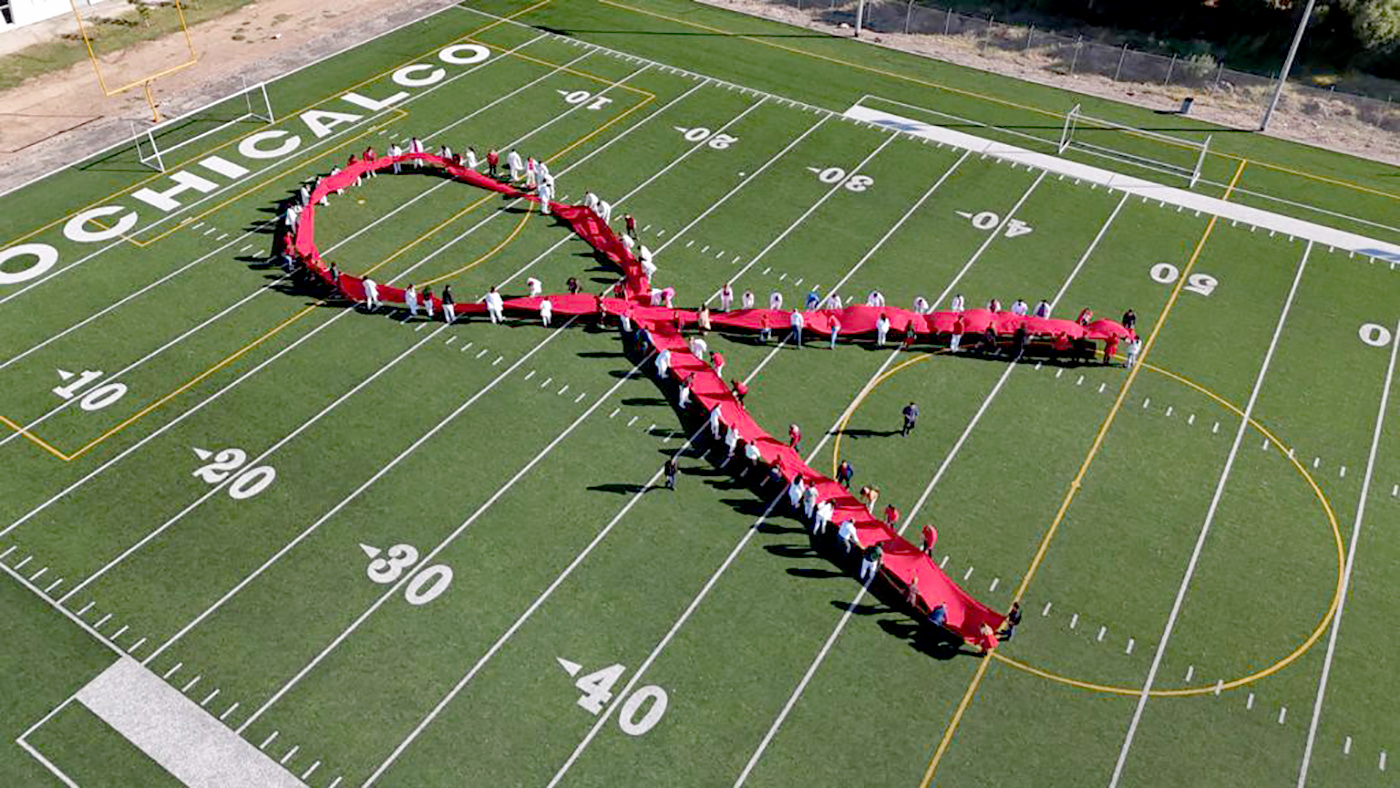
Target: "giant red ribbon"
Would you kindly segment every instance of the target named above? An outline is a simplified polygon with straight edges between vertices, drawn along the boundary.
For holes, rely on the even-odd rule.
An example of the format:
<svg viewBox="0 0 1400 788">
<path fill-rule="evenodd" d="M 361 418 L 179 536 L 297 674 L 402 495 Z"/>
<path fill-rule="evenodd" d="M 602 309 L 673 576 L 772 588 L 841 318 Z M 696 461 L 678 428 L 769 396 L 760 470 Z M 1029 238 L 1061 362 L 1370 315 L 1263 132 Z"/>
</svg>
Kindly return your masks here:
<svg viewBox="0 0 1400 788">
<path fill-rule="evenodd" d="M 535 316 L 546 297 L 558 315 L 625 314 L 648 331 L 658 352 L 668 348 L 672 354 L 669 375 L 677 380 L 691 379 L 692 398 L 707 410 L 718 408 L 723 425 L 736 429 L 741 440 L 756 445 L 765 463 L 778 467 L 787 483 L 800 476 L 834 507 L 833 524 L 853 520 L 861 544 L 884 546 L 883 570 L 906 587 L 917 579 L 919 599 L 928 611 L 942 604 L 947 614 L 945 627 L 966 639 L 988 648 L 996 646 L 996 638 L 985 633 L 1002 627 L 1004 616 L 971 597 L 926 556 L 873 514 L 844 487 L 810 467 L 794 449 L 771 436 L 754 420 L 707 361 L 692 354 L 681 331 L 698 320 L 697 311 L 650 306 L 651 287 L 638 262 L 604 221 L 587 207 L 550 203 L 550 211 L 571 225 L 574 232 L 624 272 L 624 298 L 576 294 L 504 299 L 504 311 Z M 915 335 L 926 338 L 951 332 L 960 314 L 966 333 L 983 333 L 991 325 L 999 335 L 1010 335 L 1023 325 L 1029 334 L 1094 340 L 1127 339 L 1134 335 L 1117 322 L 1104 320 L 1082 325 L 1074 321 L 1023 316 L 980 309 L 922 314 L 898 308 L 857 305 L 838 310 L 823 309 L 803 311 L 806 330 L 827 335 L 833 318 L 839 321 L 838 335 L 848 336 L 874 333 L 880 315 L 888 317 L 890 331 L 903 333 L 912 325 Z M 327 194 L 345 189 L 369 171 L 389 169 L 396 163 L 437 167 L 455 180 L 537 203 L 539 198 L 434 154 L 411 154 L 355 162 L 336 174 L 321 179 L 311 193 L 288 246 L 310 271 L 349 300 L 364 301 L 363 278 L 341 274 L 334 282 L 314 243 L 316 204 Z M 789 329 L 791 311 L 751 309 L 715 314 L 711 325 L 737 330 Z M 404 289 L 382 285 L 378 289 L 381 302 L 404 303 Z M 457 315 L 485 314 L 484 303 L 457 303 Z M 440 301 L 434 298 L 434 314 L 441 314 Z"/>
</svg>

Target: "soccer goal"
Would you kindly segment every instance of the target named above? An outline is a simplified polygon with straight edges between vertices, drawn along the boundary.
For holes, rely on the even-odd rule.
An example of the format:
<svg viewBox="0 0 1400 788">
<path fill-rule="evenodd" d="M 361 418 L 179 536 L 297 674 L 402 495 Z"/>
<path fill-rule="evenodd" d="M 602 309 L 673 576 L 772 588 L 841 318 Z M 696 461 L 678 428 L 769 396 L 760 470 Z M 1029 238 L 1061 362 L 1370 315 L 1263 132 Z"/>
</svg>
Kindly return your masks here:
<svg viewBox="0 0 1400 788">
<path fill-rule="evenodd" d="M 1202 141 L 1129 126 L 1085 115 L 1077 103 L 1066 115 L 1058 148 L 1060 155 L 1071 148 L 1098 156 L 1186 179 L 1192 189 L 1199 182 L 1212 137 L 1208 134 Z"/>
<path fill-rule="evenodd" d="M 242 89 L 224 98 L 182 115 L 142 130 L 138 122 L 132 120 L 133 140 L 137 156 L 141 163 L 159 172 L 166 171 L 166 157 L 178 150 L 223 131 L 236 124 L 252 122 L 273 123 L 276 119 L 264 81 L 250 86 L 244 81 Z"/>
</svg>

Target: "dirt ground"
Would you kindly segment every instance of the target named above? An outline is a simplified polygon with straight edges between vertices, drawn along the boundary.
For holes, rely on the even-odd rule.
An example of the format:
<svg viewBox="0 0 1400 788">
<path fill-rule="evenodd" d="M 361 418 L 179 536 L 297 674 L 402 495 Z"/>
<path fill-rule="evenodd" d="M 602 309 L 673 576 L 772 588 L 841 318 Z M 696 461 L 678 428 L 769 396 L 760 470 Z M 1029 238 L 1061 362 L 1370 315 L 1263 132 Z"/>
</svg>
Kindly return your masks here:
<svg viewBox="0 0 1400 788">
<path fill-rule="evenodd" d="M 244 79 L 255 84 L 358 43 L 438 9 L 455 4 L 452 0 L 407 0 L 389 5 L 379 0 L 260 0 L 225 16 L 190 28 L 199 63 L 155 82 L 155 95 L 162 114 L 170 118 L 241 89 Z M 108 99 L 100 90 L 92 65 L 85 60 L 75 66 L 29 80 L 17 88 L 0 93 L 0 192 L 64 165 L 77 152 L 94 152 L 132 136 L 133 128 L 149 127 L 150 113 L 144 94 L 138 89 Z M 123 75 L 148 75 L 189 59 L 183 35 L 134 45 L 113 56 L 100 58 L 110 85 Z"/>
<path fill-rule="evenodd" d="M 1230 128 L 1257 129 L 1261 107 L 1256 101 L 1234 106 L 1224 95 L 1204 96 L 1184 88 L 1121 82 L 1093 74 L 1062 75 L 1043 69 L 1033 57 L 1007 55 L 993 48 L 980 48 L 975 40 L 957 36 L 868 33 L 861 36 L 864 41 L 1014 78 L 1155 109 L 1178 107 L 1182 98 L 1192 94 L 1196 99 L 1191 115 Z M 1395 165 L 1400 165 L 1400 134 L 1385 131 L 1318 102 L 1282 101 L 1270 121 L 1269 135 Z M 828 9 L 800 9 L 762 0 L 698 0 L 707 4 L 832 34 L 850 36 L 851 29 L 819 19 Z"/>
</svg>

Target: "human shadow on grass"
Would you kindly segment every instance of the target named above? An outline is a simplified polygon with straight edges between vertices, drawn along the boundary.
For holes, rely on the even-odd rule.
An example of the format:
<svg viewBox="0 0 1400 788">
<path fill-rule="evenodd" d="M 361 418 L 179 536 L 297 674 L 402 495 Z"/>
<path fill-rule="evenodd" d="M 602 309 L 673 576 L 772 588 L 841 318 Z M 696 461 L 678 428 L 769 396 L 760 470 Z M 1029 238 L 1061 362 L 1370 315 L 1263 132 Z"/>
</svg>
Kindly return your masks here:
<svg viewBox="0 0 1400 788">
<path fill-rule="evenodd" d="M 839 431 L 837 434 L 854 439 L 877 437 L 887 437 L 897 435 L 901 433 L 900 429 L 880 430 L 876 430 L 864 428 L 853 429 L 847 428 Z"/>
<path fill-rule="evenodd" d="M 587 487 L 586 490 L 593 491 L 611 493 L 623 495 L 631 495 L 640 492 L 647 492 L 658 488 L 636 483 L 604 483 L 606 484 L 595 485 Z"/>
</svg>

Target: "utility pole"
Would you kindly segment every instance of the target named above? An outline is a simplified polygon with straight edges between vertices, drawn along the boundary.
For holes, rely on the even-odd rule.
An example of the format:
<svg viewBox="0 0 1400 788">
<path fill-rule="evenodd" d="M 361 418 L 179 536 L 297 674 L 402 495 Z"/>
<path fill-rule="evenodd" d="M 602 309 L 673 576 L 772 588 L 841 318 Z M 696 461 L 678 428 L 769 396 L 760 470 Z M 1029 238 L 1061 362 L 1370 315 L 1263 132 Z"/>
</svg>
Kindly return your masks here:
<svg viewBox="0 0 1400 788">
<path fill-rule="evenodd" d="M 1276 88 L 1260 122 L 1259 131 L 1265 131 L 1271 116 L 1280 98 L 1289 75 L 1296 55 L 1315 4 L 1315 0 L 1308 0 L 1306 7 L 1300 20 L 1289 50 L 1279 74 Z"/>
<path fill-rule="evenodd" d="M 856 19 L 854 30 L 854 37 L 859 37 L 863 23 L 863 15 L 865 4 L 865 0 L 859 0 Z"/>
</svg>

